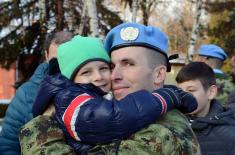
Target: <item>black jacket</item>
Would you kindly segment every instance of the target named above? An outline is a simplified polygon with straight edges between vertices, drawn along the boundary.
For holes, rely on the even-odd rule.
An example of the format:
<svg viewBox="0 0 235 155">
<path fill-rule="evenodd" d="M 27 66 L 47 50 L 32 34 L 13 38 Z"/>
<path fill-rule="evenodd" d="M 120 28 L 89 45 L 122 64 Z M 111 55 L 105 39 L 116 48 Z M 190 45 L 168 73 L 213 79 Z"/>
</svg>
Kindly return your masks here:
<svg viewBox="0 0 235 155">
<path fill-rule="evenodd" d="M 192 125 L 191 125 L 197 137 L 201 147 L 201 151 L 202 155 L 235 155 L 235 118 L 233 117 L 233 113 L 231 109 L 227 109 L 221 106 L 221 105 L 218 101 L 214 100 L 213 100 L 211 104 L 211 107 L 209 112 L 207 116 L 202 118 L 195 118 L 192 122 L 192 117 L 191 119 Z"/>
</svg>

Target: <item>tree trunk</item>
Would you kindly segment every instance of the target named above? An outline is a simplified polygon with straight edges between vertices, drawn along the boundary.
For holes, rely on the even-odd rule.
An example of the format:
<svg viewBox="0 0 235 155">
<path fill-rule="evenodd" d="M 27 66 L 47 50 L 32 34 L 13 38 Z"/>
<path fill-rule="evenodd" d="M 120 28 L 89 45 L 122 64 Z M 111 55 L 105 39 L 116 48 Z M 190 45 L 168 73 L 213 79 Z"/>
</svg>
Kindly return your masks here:
<svg viewBox="0 0 235 155">
<path fill-rule="evenodd" d="M 99 36 L 98 23 L 97 13 L 96 4 L 96 0 L 85 0 L 84 3 L 85 1 L 88 12 L 88 16 L 90 17 L 90 22 L 89 22 L 90 24 L 91 36 L 97 37 Z"/>
<path fill-rule="evenodd" d="M 81 20 L 79 26 L 79 28 L 75 30 L 75 33 L 77 33 L 81 35 L 83 34 L 83 30 L 87 21 L 86 16 L 87 12 L 87 8 L 85 3 L 83 0 L 83 5 L 81 15 Z"/>
<path fill-rule="evenodd" d="M 40 0 L 39 3 L 39 7 L 41 11 L 41 19 L 45 20 L 46 16 L 46 5 L 45 7 L 46 1 L 44 0 Z"/>
<path fill-rule="evenodd" d="M 55 1 L 56 11 L 56 17 L 57 21 L 56 25 L 56 29 L 59 31 L 63 30 L 64 24 L 64 17 L 63 4 L 63 0 L 57 0 Z"/>
<path fill-rule="evenodd" d="M 194 20 L 192 28 L 191 37 L 189 42 L 188 53 L 188 59 L 191 60 L 192 60 L 192 56 L 196 53 L 194 52 L 195 50 L 195 44 L 198 37 L 198 36 L 200 29 L 200 24 L 201 26 L 200 20 L 202 13 L 205 2 L 205 0 L 197 0 L 195 3 L 195 8 L 196 6 Z"/>
<path fill-rule="evenodd" d="M 68 28 L 69 30 L 73 30 L 74 28 L 73 17 L 74 19 L 74 10 L 73 12 L 74 8 L 73 3 L 71 0 L 64 0 L 64 8 L 66 8 L 67 12 L 67 16 L 66 14 L 65 19 L 67 22 Z"/>
<path fill-rule="evenodd" d="M 137 12 L 138 8 L 137 3 L 138 5 L 138 0 L 133 0 L 132 5 L 132 22 L 136 22 Z"/>
</svg>

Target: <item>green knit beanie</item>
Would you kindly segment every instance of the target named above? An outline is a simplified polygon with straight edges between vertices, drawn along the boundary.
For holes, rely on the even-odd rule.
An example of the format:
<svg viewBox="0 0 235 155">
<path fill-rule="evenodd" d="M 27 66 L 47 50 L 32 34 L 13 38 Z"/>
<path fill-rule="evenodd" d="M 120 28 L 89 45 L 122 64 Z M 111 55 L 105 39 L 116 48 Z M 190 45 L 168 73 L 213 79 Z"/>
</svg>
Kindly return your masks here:
<svg viewBox="0 0 235 155">
<path fill-rule="evenodd" d="M 108 54 L 104 48 L 102 41 L 100 39 L 92 37 L 85 37 L 77 35 L 73 38 L 73 39 L 65 43 L 61 44 L 58 48 L 58 54 L 57 56 L 59 65 L 62 75 L 66 76 L 69 79 L 73 78 L 74 75 L 82 66 L 91 61 L 99 61 L 110 62 L 110 58 Z"/>
</svg>

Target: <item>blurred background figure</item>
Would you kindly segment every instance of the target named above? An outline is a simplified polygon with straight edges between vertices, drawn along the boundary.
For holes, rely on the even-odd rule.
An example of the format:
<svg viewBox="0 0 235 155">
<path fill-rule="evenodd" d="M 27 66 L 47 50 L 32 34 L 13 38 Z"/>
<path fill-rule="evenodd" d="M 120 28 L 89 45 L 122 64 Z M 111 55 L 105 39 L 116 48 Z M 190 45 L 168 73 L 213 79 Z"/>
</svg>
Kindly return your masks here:
<svg viewBox="0 0 235 155">
<path fill-rule="evenodd" d="M 0 155 L 20 155 L 21 153 L 19 141 L 18 136 L 20 128 L 29 121 L 33 118 L 32 111 L 32 106 L 38 92 L 39 85 L 41 81 L 50 69 L 48 65 L 49 60 L 57 56 L 57 46 L 71 39 L 73 35 L 72 33 L 63 31 L 59 31 L 61 32 L 52 33 L 47 36 L 43 48 L 43 52 L 45 52 L 45 59 L 46 61 L 42 63 L 38 66 L 36 70 L 29 80 L 23 84 L 17 89 L 15 97 L 12 100 L 9 105 L 4 118 L 2 126 L 2 130 L 0 133 Z"/>
<path fill-rule="evenodd" d="M 217 99 L 224 105 L 227 103 L 227 99 L 228 95 L 231 91 L 233 89 L 233 85 L 228 75 L 224 73 L 221 69 L 225 60 L 226 60 L 228 56 L 222 48 L 214 44 L 202 44 L 199 49 L 198 57 L 194 60 L 204 62 L 210 66 L 212 68 L 216 78 L 216 83 L 218 87 L 218 95 L 216 96 L 216 100 Z"/>
<path fill-rule="evenodd" d="M 227 106 L 232 109 L 234 113 L 234 118 L 235 116 L 235 89 L 233 89 L 228 96 Z M 234 52 L 232 57 L 231 60 L 231 67 L 232 65 L 231 71 L 231 75 L 233 83 L 235 82 L 235 52 Z"/>
<path fill-rule="evenodd" d="M 204 44 L 200 46 L 199 50 L 199 54 L 198 61 L 200 61 L 204 62 L 210 66 L 213 70 L 217 78 L 227 78 L 227 76 L 221 69 L 225 60 L 226 60 L 228 56 L 227 55 L 222 48 L 216 45 L 212 44 Z"/>
</svg>

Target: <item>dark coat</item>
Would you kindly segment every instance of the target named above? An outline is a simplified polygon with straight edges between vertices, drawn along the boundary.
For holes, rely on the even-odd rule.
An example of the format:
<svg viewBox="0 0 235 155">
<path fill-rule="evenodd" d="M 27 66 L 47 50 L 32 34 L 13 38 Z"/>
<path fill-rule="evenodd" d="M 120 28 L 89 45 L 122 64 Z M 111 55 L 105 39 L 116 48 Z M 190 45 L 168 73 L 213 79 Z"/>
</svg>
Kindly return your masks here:
<svg viewBox="0 0 235 155">
<path fill-rule="evenodd" d="M 36 97 L 38 90 L 39 85 L 41 81 L 44 77 L 48 67 L 48 63 L 43 63 L 38 66 L 36 70 L 32 76 L 29 81 L 26 82 L 21 86 L 18 89 L 15 96 L 10 103 L 5 115 L 3 123 L 2 130 L 0 134 L 0 154 L 3 155 L 19 155 L 20 153 L 20 146 L 18 138 L 19 131 L 21 126 L 25 124 L 33 118 L 32 111 L 32 106 Z"/>
<path fill-rule="evenodd" d="M 215 100 L 213 100 L 211 104 L 211 107 L 209 112 L 207 116 L 202 118 L 198 118 L 194 119 L 192 123 L 192 127 L 197 137 L 200 144 L 201 148 L 202 155 L 235 155 L 235 118 L 233 117 L 233 113 L 231 109 L 227 109 L 221 106 L 221 104 Z"/>
</svg>

